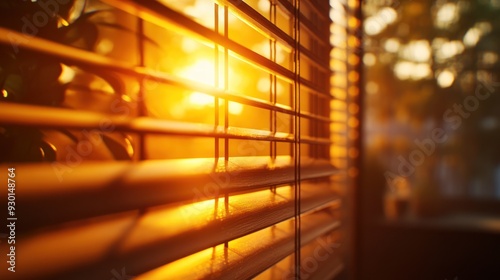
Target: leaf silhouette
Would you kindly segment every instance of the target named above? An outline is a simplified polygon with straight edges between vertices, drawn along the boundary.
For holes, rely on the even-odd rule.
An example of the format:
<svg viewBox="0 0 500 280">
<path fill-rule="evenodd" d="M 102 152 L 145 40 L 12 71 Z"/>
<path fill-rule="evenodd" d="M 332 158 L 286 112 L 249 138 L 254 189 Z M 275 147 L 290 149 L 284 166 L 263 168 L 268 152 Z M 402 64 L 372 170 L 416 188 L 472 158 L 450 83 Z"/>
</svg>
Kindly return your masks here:
<svg viewBox="0 0 500 280">
<path fill-rule="evenodd" d="M 15 53 L 10 46 L 2 46 L 0 50 L 0 84 L 3 93 L 0 97 L 1 101 L 15 102 L 45 106 L 61 106 L 64 102 L 66 91 L 70 84 L 62 84 L 59 80 L 62 70 L 61 62 L 54 58 L 27 50 Z M 51 18 L 48 24 L 38 30 L 34 35 L 64 44 L 94 52 L 99 38 L 100 28 L 111 28 L 117 31 L 135 34 L 135 31 L 120 24 L 106 22 L 93 17 L 99 14 L 110 10 L 97 10 L 83 13 L 67 26 L 58 27 L 58 21 L 62 18 L 67 19 L 71 8 L 75 1 L 69 1 L 67 6 L 61 7 L 58 14 Z M 50 139 L 46 139 L 42 130 L 35 128 L 22 128 L 10 127 L 0 127 L 0 162 L 11 161 L 17 162 L 32 161 L 52 161 L 57 159 L 56 151 L 50 143 Z M 15 0 L 0 1 L 0 25 L 20 32 L 24 27 L 13 20 L 25 16 L 29 17 L 40 9 L 39 4 L 35 2 L 27 2 Z M 130 150 L 125 141 L 126 135 L 109 135 L 102 132 L 103 146 L 116 160 L 131 160 Z M 120 95 L 126 92 L 125 80 L 118 75 L 97 69 L 81 69 L 100 77 L 110 85 L 114 93 Z M 68 130 L 62 129 L 51 136 L 56 138 L 58 133 L 62 135 L 73 135 Z M 159 47 L 155 40 L 145 37 L 143 39 Z M 78 143 L 78 138 L 70 137 L 74 143 Z M 89 84 L 89 92 L 93 91 Z"/>
</svg>

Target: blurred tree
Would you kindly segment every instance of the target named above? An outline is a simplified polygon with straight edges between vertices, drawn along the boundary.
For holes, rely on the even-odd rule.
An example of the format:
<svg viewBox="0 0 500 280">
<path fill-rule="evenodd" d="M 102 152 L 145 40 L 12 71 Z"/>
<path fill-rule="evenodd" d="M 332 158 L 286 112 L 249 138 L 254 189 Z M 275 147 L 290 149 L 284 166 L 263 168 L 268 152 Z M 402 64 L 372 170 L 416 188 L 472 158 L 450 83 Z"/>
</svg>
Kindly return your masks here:
<svg viewBox="0 0 500 280">
<path fill-rule="evenodd" d="M 500 150 L 496 146 L 500 139 L 500 112 L 497 108 L 500 101 L 497 93 L 499 77 L 500 33 L 500 1 L 492 0 L 470 1 L 463 0 L 413 1 L 383 1 L 369 0 L 364 3 L 365 19 L 364 23 L 365 37 L 366 94 L 366 116 L 370 124 L 368 137 L 373 136 L 383 137 L 387 143 L 393 143 L 394 158 L 386 158 L 389 167 L 399 155 L 407 155 L 415 147 L 413 140 L 429 137 L 433 128 L 443 128 L 449 137 L 447 141 L 436 146 L 436 151 L 433 155 L 439 163 L 452 156 L 466 166 L 466 173 L 456 170 L 470 190 L 462 195 L 479 194 L 483 197 L 492 197 L 495 185 L 500 186 L 500 182 L 494 181 L 495 171 L 500 165 Z M 484 92 L 489 87 L 492 92 L 487 100 L 479 100 L 475 95 L 480 86 Z M 407 150 L 398 149 L 394 141 L 402 138 L 406 139 L 408 145 L 403 145 Z M 452 116 L 455 120 L 460 119 L 459 125 L 449 120 Z M 463 114 L 454 106 L 462 106 Z M 446 119 L 447 110 L 451 110 Z M 443 177 L 438 180 L 449 179 Z"/>
</svg>

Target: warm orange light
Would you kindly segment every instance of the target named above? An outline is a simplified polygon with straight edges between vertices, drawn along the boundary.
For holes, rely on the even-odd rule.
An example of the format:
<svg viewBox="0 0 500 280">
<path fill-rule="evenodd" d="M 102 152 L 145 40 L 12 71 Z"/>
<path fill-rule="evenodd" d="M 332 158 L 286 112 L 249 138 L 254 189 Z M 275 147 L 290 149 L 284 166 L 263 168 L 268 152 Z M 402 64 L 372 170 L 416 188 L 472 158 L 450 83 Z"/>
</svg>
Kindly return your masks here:
<svg viewBox="0 0 500 280">
<path fill-rule="evenodd" d="M 332 158 L 331 163 L 332 161 L 332 164 L 340 169 L 345 169 L 348 165 L 348 161 L 344 159 L 340 158 Z"/>
<path fill-rule="evenodd" d="M 338 146 L 332 146 L 330 149 L 330 154 L 334 157 L 345 157 L 347 153 L 346 148 L 342 146 L 336 145 Z"/>
<path fill-rule="evenodd" d="M 342 132 L 346 131 L 346 128 L 345 124 L 341 123 L 332 123 L 331 125 L 330 123 L 330 128 L 332 132 Z"/>
<path fill-rule="evenodd" d="M 349 113 L 353 114 L 357 114 L 359 111 L 359 105 L 355 103 L 351 103 L 350 105 L 349 103 Z"/>
<path fill-rule="evenodd" d="M 359 174 L 359 170 L 355 167 L 351 167 L 348 171 L 348 175 L 351 177 L 355 177 Z"/>
<path fill-rule="evenodd" d="M 355 55 L 356 54 L 352 54 L 350 55 L 349 55 L 348 59 L 348 63 L 352 65 L 356 65 L 359 64 L 360 60 L 359 56 Z"/>
<path fill-rule="evenodd" d="M 330 102 L 330 104 L 331 108 L 335 110 L 339 110 L 340 111 L 345 110 L 346 106 L 346 104 L 345 102 L 340 100 L 335 100 L 335 99 Z"/>
<path fill-rule="evenodd" d="M 359 20 L 357 18 L 350 16 L 352 17 L 349 17 L 348 23 L 349 27 L 353 28 L 357 28 L 359 25 Z"/>
<path fill-rule="evenodd" d="M 252 47 L 252 50 L 270 59 L 271 59 L 271 50 L 270 46 L 269 41 L 265 40 L 257 44 Z M 275 56 L 274 58 L 277 63 L 280 64 L 284 62 L 286 58 L 286 53 L 283 49 L 279 44 L 276 44 L 276 51 Z"/>
<path fill-rule="evenodd" d="M 103 55 L 109 54 L 114 48 L 115 47 L 115 43 L 112 40 L 104 38 L 105 39 L 101 39 L 97 44 L 95 48 L 96 52 Z"/>
<path fill-rule="evenodd" d="M 187 100 L 189 104 L 189 106 L 200 109 L 201 108 L 208 107 L 206 106 L 214 107 L 214 97 L 204 93 L 198 92 L 193 92 L 188 98 Z M 234 102 L 229 102 L 228 105 L 228 111 L 230 114 L 237 115 L 241 114 L 243 111 L 244 107 L 242 104 Z M 222 103 L 220 103 L 219 106 L 222 106 Z"/>
<path fill-rule="evenodd" d="M 353 83 L 358 81 L 359 79 L 359 73 L 355 71 L 350 71 L 348 75 L 348 80 Z"/>
<path fill-rule="evenodd" d="M 359 150 L 355 148 L 350 148 L 349 151 L 349 157 L 352 158 L 357 158 L 359 154 Z"/>
<path fill-rule="evenodd" d="M 360 42 L 359 39 L 354 36 L 350 35 L 348 39 L 348 43 L 349 47 L 354 47 L 354 48 L 359 46 Z"/>
<path fill-rule="evenodd" d="M 214 107 L 214 97 L 211 96 L 207 94 L 198 92 L 193 92 L 189 97 L 188 99 L 190 103 L 194 105 L 199 107 L 210 106 Z"/>
<path fill-rule="evenodd" d="M 359 95 L 359 88 L 355 86 L 351 86 L 348 88 L 348 92 L 351 97 L 355 97 Z"/>
<path fill-rule="evenodd" d="M 178 72 L 179 75 L 190 80 L 193 80 L 208 85 L 215 86 L 215 74 L 214 76 L 215 70 L 214 63 L 206 59 L 200 59 L 190 66 Z"/>
<path fill-rule="evenodd" d="M 359 120 L 358 119 L 354 117 L 350 117 L 348 123 L 349 126 L 353 128 L 354 128 L 358 127 L 359 123 Z"/>
<path fill-rule="evenodd" d="M 243 109 L 243 105 L 238 103 L 233 102 L 229 102 L 229 106 L 228 109 L 229 113 L 236 115 L 238 115 L 242 113 Z"/>
<path fill-rule="evenodd" d="M 358 138 L 359 136 L 359 134 L 357 130 L 353 129 L 350 130 L 348 135 L 351 140 L 354 140 Z"/>
<path fill-rule="evenodd" d="M 183 77 L 204 84 L 211 86 L 215 86 L 215 66 L 213 62 L 209 60 L 205 59 L 199 59 L 193 64 L 181 70 L 178 74 Z M 207 107 L 207 106 L 214 107 L 214 97 L 210 95 L 200 92 L 192 92 L 186 100 L 188 102 L 187 106 L 199 109 Z M 238 115 L 242 113 L 244 108 L 242 104 L 237 103 L 233 102 L 229 102 L 228 107 L 228 112 L 234 115 Z M 223 102 L 219 103 L 219 105 L 222 106 Z M 228 70 L 233 73 L 232 69 Z"/>
<path fill-rule="evenodd" d="M 340 88 L 332 87 L 331 92 L 332 96 L 336 98 L 337 99 L 342 100 L 346 98 L 346 92 L 345 90 Z"/>
<path fill-rule="evenodd" d="M 338 134 L 332 134 L 331 138 L 330 136 L 331 141 L 332 141 L 337 145 L 346 145 L 347 141 L 346 137 L 344 135 Z"/>
<path fill-rule="evenodd" d="M 265 93 L 269 93 L 271 89 L 271 82 L 268 76 L 264 78 L 260 78 L 257 84 L 257 88 L 259 92 Z M 276 92 L 278 96 L 282 95 L 285 91 L 285 90 L 284 86 L 280 83 L 277 83 L 276 86 Z"/>
<path fill-rule="evenodd" d="M 331 119 L 335 121 L 341 121 L 339 122 L 345 121 L 347 120 L 347 116 L 346 116 L 345 112 L 336 111 L 332 111 L 330 115 Z"/>
<path fill-rule="evenodd" d="M 94 79 L 90 82 L 89 87 L 90 89 L 94 91 L 99 91 L 103 93 L 109 94 L 111 95 L 115 93 L 115 89 L 105 80 L 99 77 L 95 76 L 93 77 Z M 62 82 L 64 81 L 62 80 L 58 80 Z"/>
<path fill-rule="evenodd" d="M 353 9 L 355 9 L 359 7 L 359 2 L 356 0 L 349 0 L 348 2 L 348 6 Z"/>
<path fill-rule="evenodd" d="M 340 87 L 345 88 L 347 85 L 347 80 L 345 76 L 346 75 L 332 75 L 330 79 L 332 85 L 336 87 Z"/>
<path fill-rule="evenodd" d="M 62 70 L 58 78 L 58 81 L 64 84 L 72 81 L 75 75 L 75 71 L 71 68 L 63 64 L 61 64 L 62 68 Z"/>
</svg>

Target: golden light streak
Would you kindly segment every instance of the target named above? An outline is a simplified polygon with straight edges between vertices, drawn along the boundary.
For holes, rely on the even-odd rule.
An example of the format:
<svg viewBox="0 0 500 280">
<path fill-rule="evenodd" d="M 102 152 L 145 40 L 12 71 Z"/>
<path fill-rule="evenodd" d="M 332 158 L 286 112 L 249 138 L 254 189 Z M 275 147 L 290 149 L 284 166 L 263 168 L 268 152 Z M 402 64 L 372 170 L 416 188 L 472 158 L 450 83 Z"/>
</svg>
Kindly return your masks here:
<svg viewBox="0 0 500 280">
<path fill-rule="evenodd" d="M 236 115 L 238 115 L 242 113 L 244 108 L 242 104 L 233 102 L 229 102 L 229 106 L 228 109 L 229 113 Z"/>
<path fill-rule="evenodd" d="M 207 59 L 199 59 L 193 64 L 185 68 L 177 73 L 183 77 L 204 84 L 211 86 L 215 86 L 215 66 L 213 62 Z M 208 106 L 213 107 L 215 106 L 215 100 L 213 96 L 200 92 L 192 92 L 186 100 L 187 102 L 186 106 L 193 107 L 199 109 L 204 108 Z M 229 114 L 238 115 L 242 113 L 244 108 L 242 104 L 237 103 L 233 102 L 229 102 L 228 107 Z M 230 67 L 229 72 L 231 73 L 235 73 Z M 222 102 L 218 105 L 222 106 Z"/>
<path fill-rule="evenodd" d="M 196 106 L 202 107 L 205 106 L 214 106 L 214 97 L 204 93 L 197 92 L 193 92 L 189 97 L 188 99 L 190 103 Z"/>
<path fill-rule="evenodd" d="M 58 81 L 64 84 L 72 81 L 75 75 L 75 71 L 70 67 L 63 64 L 61 64 L 62 68 L 62 71 L 58 78 Z"/>
<path fill-rule="evenodd" d="M 200 59 L 190 66 L 178 72 L 178 74 L 183 77 L 187 79 L 202 83 L 208 85 L 215 86 L 215 70 L 214 63 L 206 59 Z"/>
</svg>

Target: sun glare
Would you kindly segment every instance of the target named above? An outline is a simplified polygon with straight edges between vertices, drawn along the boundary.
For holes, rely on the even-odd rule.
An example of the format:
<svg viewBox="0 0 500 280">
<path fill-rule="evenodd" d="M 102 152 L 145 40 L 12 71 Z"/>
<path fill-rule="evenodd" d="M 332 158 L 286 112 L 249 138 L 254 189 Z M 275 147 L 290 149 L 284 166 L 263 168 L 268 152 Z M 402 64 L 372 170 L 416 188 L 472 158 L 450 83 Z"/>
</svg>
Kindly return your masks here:
<svg viewBox="0 0 500 280">
<path fill-rule="evenodd" d="M 209 60 L 205 59 L 200 59 L 193 64 L 185 68 L 179 72 L 179 75 L 185 78 L 204 84 L 211 86 L 215 86 L 215 68 L 214 63 Z M 187 105 L 193 108 L 198 109 L 202 109 L 208 107 L 215 107 L 215 101 L 214 97 L 208 94 L 196 91 L 190 94 L 186 99 Z M 229 102 L 228 107 L 228 112 L 234 115 L 238 115 L 242 113 L 244 107 L 241 104 L 233 102 Z M 223 106 L 223 102 L 219 102 L 219 106 Z M 232 69 L 229 69 L 230 72 L 233 72 Z"/>
<path fill-rule="evenodd" d="M 214 63 L 206 59 L 200 59 L 190 66 L 180 71 L 179 74 L 182 77 L 198 82 L 208 85 L 215 86 L 215 74 L 214 76 L 215 70 Z"/>
<path fill-rule="evenodd" d="M 71 82 L 75 76 L 75 71 L 70 67 L 63 64 L 61 64 L 62 70 L 60 76 L 58 77 L 58 81 L 64 84 Z"/>
<path fill-rule="evenodd" d="M 193 92 L 189 97 L 188 99 L 190 103 L 198 107 L 210 106 L 213 107 L 214 105 L 214 97 L 204 93 L 198 92 Z"/>
<path fill-rule="evenodd" d="M 229 113 L 236 115 L 238 115 L 242 113 L 243 109 L 243 105 L 239 103 L 231 102 L 229 102 L 229 106 L 228 109 Z"/>
</svg>

